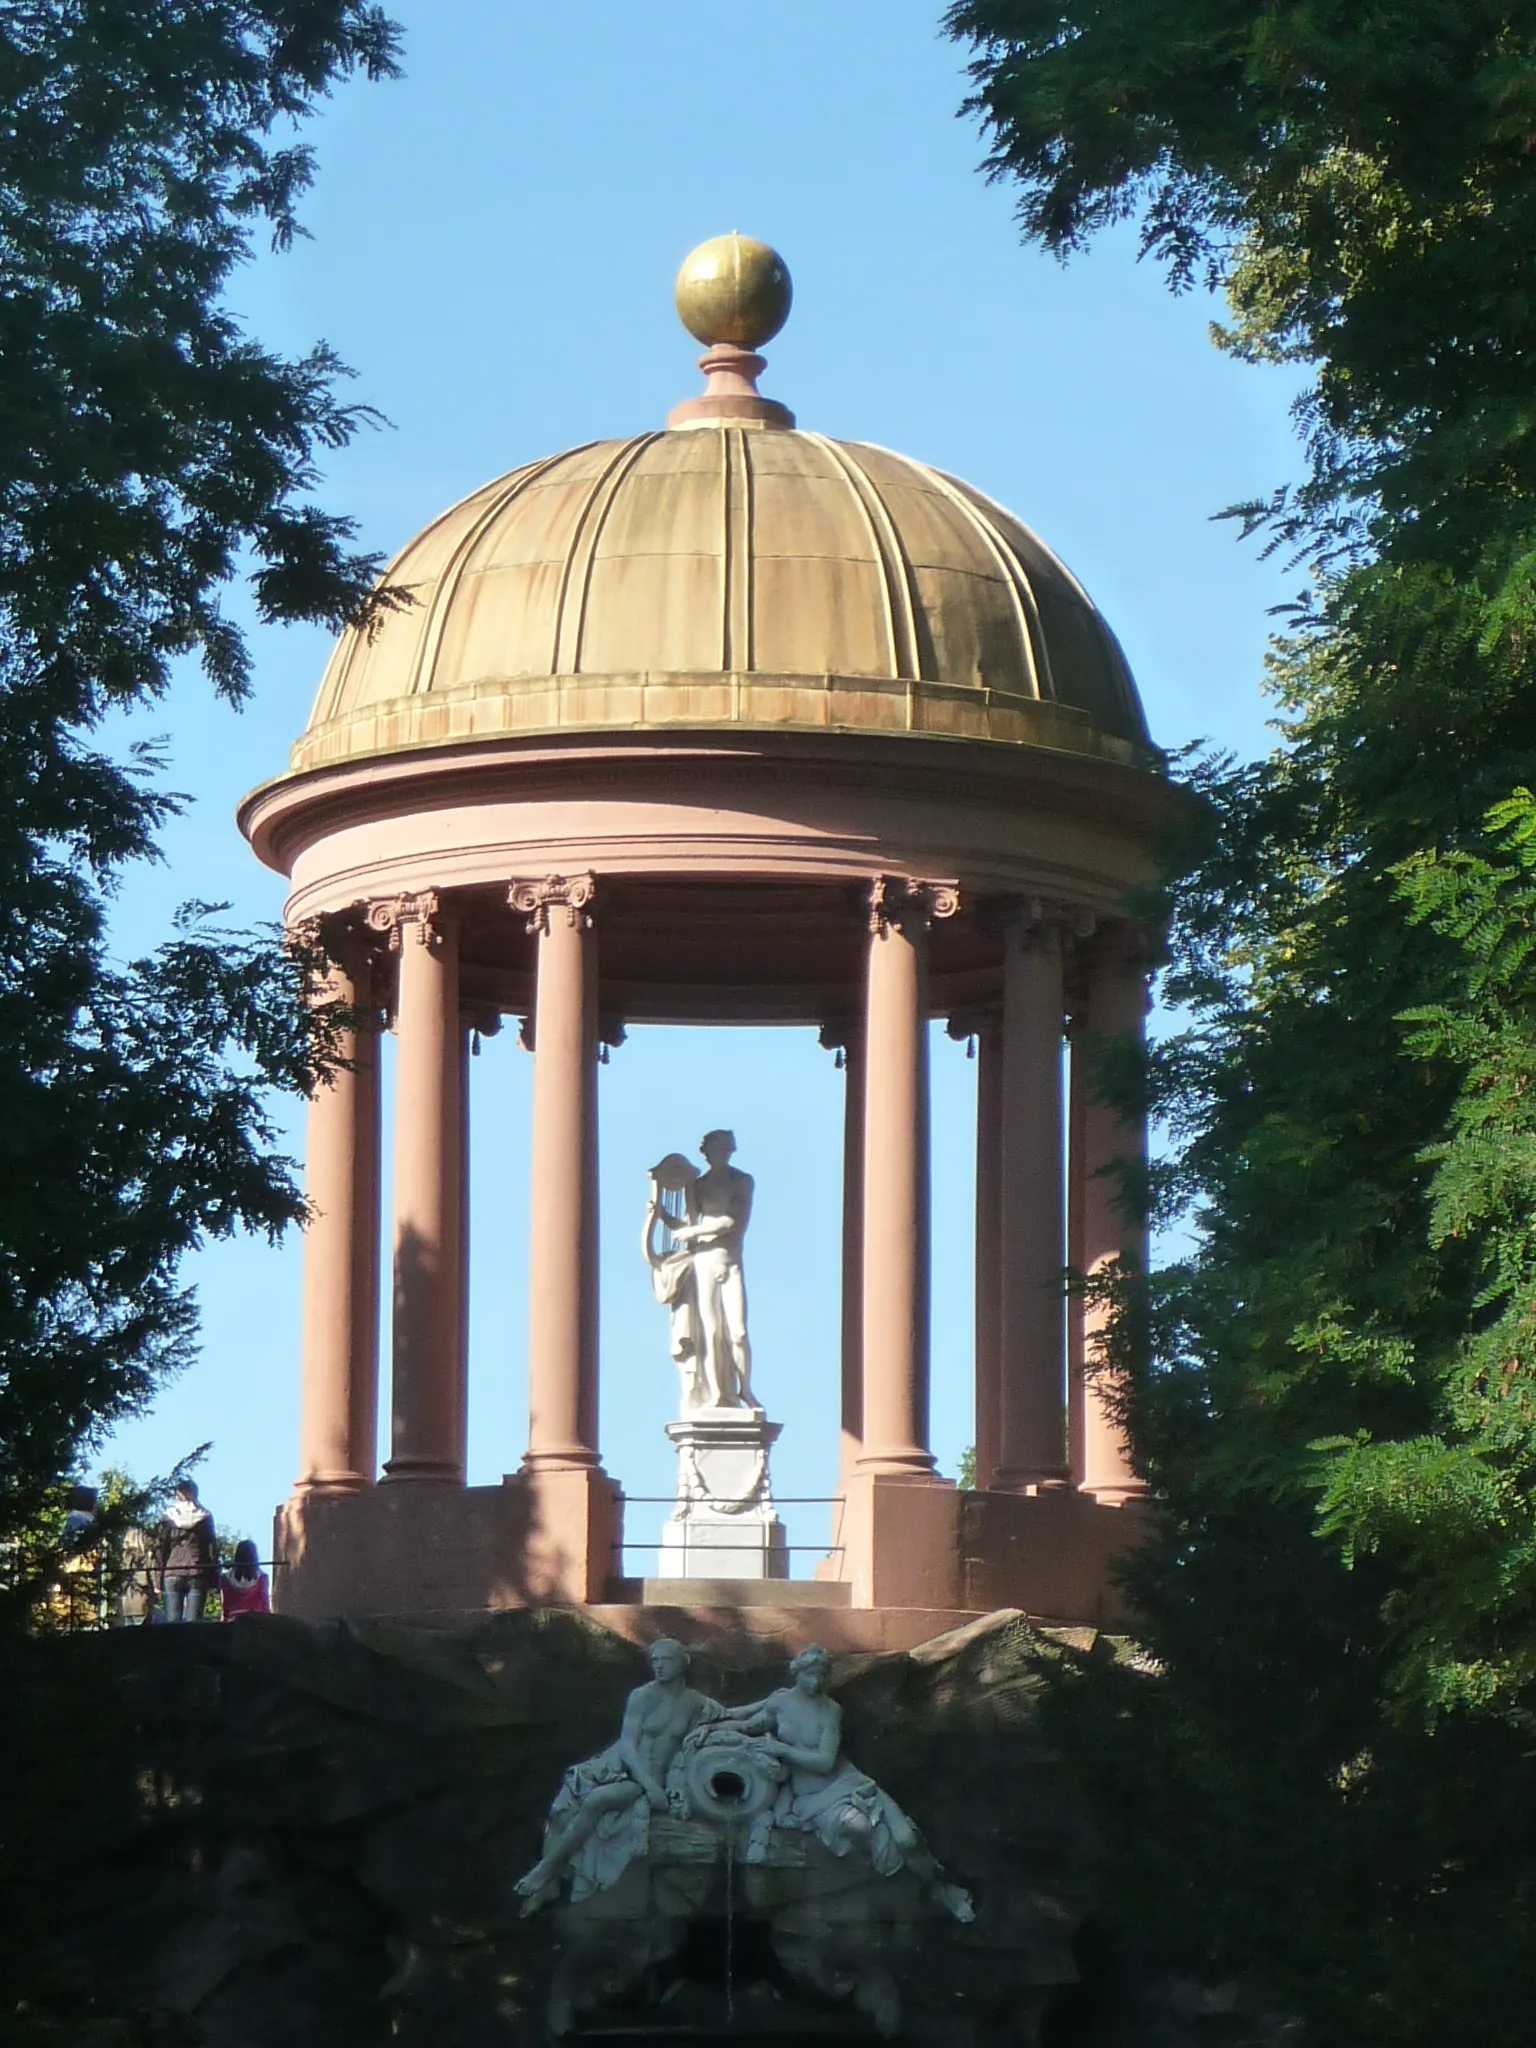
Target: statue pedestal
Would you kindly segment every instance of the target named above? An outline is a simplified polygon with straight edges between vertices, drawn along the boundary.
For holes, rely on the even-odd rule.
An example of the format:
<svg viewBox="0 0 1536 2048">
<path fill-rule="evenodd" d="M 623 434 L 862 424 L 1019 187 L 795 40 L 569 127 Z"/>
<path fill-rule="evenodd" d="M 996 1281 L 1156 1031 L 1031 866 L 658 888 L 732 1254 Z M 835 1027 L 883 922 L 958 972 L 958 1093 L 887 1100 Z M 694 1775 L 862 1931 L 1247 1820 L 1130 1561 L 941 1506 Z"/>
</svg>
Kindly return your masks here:
<svg viewBox="0 0 1536 2048">
<path fill-rule="evenodd" d="M 704 1409 L 665 1426 L 678 1454 L 678 1492 L 673 1510 L 663 1527 L 656 1574 L 657 1578 L 711 1580 L 788 1579 L 786 1536 L 772 1501 L 768 1456 L 783 1427 L 748 1409 Z"/>
</svg>

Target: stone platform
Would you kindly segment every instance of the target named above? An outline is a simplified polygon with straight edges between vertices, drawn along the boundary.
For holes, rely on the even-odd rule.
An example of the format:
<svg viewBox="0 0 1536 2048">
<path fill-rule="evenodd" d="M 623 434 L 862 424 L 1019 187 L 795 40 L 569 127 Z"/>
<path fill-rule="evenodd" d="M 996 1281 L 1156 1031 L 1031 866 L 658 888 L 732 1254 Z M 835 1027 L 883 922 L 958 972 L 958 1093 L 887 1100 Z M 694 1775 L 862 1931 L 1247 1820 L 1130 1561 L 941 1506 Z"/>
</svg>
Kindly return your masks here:
<svg viewBox="0 0 1536 2048">
<path fill-rule="evenodd" d="M 681 1626 L 652 1627 L 658 1614 L 729 1617 L 732 1631 L 778 1643 L 818 1641 L 849 1650 L 905 1649 L 985 1611 L 1016 1609 L 1047 1625 L 1123 1628 L 1126 1618 L 1113 1581 L 1113 1560 L 1142 1539 L 1145 1511 L 1070 1492 L 1016 1496 L 884 1479 L 850 1481 L 833 1551 L 816 1579 L 631 1579 L 614 1574 L 622 1556 L 623 1495 L 599 1469 L 516 1475 L 498 1487 L 387 1481 L 355 1492 L 300 1494 L 279 1509 L 274 1534 L 274 1602 L 279 1612 L 310 1621 L 383 1617 L 453 1626 L 503 1609 L 584 1607 L 637 1642 L 664 1631 L 697 1640 Z"/>
<path fill-rule="evenodd" d="M 845 1605 L 814 1604 L 798 1598 L 791 1603 L 762 1604 L 731 1601 L 717 1605 L 605 1604 L 587 1607 L 588 1617 L 630 1642 L 643 1645 L 665 1636 L 728 1661 L 748 1661 L 776 1646 L 788 1656 L 814 1642 L 835 1652 L 852 1654 L 909 1651 L 965 1629 L 985 1618 L 980 1613 L 950 1609 L 896 1608 L 861 1610 Z M 809 1594 L 825 1595 L 837 1589 L 819 1587 L 813 1582 L 789 1582 Z"/>
<path fill-rule="evenodd" d="M 653 1606 L 730 1608 L 849 1608 L 852 1604 L 852 1586 L 815 1580 L 768 1579 L 756 1580 L 690 1578 L 678 1579 L 660 1576 L 640 1579 L 618 1579 L 609 1583 L 608 1600 L 614 1604 Z"/>
</svg>

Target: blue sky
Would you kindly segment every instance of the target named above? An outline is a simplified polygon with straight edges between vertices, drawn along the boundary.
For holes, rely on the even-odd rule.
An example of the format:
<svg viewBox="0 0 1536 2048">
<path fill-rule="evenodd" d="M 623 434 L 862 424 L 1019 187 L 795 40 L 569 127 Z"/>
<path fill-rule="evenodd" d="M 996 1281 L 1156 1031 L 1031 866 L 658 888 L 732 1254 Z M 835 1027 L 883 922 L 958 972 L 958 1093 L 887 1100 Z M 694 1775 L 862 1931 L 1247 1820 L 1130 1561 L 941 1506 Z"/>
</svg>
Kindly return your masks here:
<svg viewBox="0 0 1536 2048">
<path fill-rule="evenodd" d="M 734 227 L 774 243 L 792 268 L 796 306 L 762 384 L 815 430 L 892 445 L 968 478 L 1023 517 L 1066 559 L 1117 628 L 1164 746 L 1204 739 L 1247 753 L 1266 744 L 1259 680 L 1270 611 L 1296 581 L 1211 515 L 1296 473 L 1285 380 L 1224 359 L 1209 342 L 1210 301 L 1174 298 L 1121 234 L 1065 269 L 1019 245 L 1008 191 L 979 176 L 980 136 L 957 112 L 964 91 L 963 54 L 941 38 L 928 0 L 777 0 L 771 8 L 710 10 L 672 0 L 396 0 L 406 39 L 403 81 L 342 91 L 310 129 L 321 171 L 305 215 L 312 239 L 241 272 L 233 304 L 266 344 L 296 353 L 323 336 L 358 372 L 353 392 L 389 418 L 330 464 L 323 499 L 357 518 L 365 544 L 391 551 L 448 504 L 496 474 L 574 443 L 649 429 L 701 382 L 670 301 L 675 267 L 694 242 Z M 826 1495 L 836 1474 L 839 1075 L 808 1033 L 636 1031 L 602 1075 L 604 1450 L 634 1496 L 667 1491 L 675 1381 L 637 1245 L 648 1162 L 719 1122 L 733 1125 L 760 1187 L 747 1259 L 759 1390 L 785 1428 L 774 1470 L 782 1496 Z M 216 1245 L 188 1263 L 204 1308 L 202 1357 L 103 1453 L 146 1476 L 211 1438 L 202 1490 L 221 1521 L 263 1539 L 296 1466 L 300 1246 Z M 172 784 L 194 800 L 164 839 L 164 863 L 129 880 L 119 904 L 115 940 L 125 954 L 155 944 L 183 898 L 227 899 L 242 922 L 279 917 L 284 886 L 256 864 L 232 823 L 238 796 L 283 766 L 325 664 L 324 634 L 254 627 L 256 701 L 235 716 L 191 673 L 133 730 L 168 736 Z M 474 1072 L 470 1479 L 484 1483 L 516 1468 L 525 1437 L 528 1060 L 509 1033 L 487 1044 Z M 970 1439 L 970 1193 L 974 1068 L 942 1038 L 935 1045 L 934 1446 L 948 1472 Z M 824 1537 L 824 1509 L 785 1507 L 792 1544 Z M 635 1508 L 630 1534 L 652 1536 L 659 1509 Z M 303 1112 L 284 1113 L 295 1155 Z"/>
</svg>

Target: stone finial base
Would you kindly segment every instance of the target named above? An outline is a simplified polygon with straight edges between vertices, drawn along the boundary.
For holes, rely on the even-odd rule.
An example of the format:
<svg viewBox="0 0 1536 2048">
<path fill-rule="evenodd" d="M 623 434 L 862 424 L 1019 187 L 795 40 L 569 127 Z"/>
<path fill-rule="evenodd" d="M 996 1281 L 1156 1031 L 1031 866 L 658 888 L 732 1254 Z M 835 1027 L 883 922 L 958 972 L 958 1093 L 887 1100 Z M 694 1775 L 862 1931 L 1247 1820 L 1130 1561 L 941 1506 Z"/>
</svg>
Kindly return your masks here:
<svg viewBox="0 0 1536 2048">
<path fill-rule="evenodd" d="M 675 1506 L 663 1528 L 656 1577 L 664 1579 L 732 1580 L 788 1578 L 786 1535 L 772 1501 L 768 1456 L 783 1427 L 747 1409 L 703 1410 L 665 1426 L 678 1454 L 678 1488 Z"/>
</svg>

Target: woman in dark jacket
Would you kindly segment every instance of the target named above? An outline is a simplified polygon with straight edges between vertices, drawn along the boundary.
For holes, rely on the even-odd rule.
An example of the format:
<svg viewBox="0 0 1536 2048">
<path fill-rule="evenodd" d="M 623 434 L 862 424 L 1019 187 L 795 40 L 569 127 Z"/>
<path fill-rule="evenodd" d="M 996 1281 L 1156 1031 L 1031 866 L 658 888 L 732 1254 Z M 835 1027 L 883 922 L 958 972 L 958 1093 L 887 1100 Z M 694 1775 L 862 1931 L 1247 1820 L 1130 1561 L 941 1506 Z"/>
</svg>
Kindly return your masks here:
<svg viewBox="0 0 1536 2048">
<path fill-rule="evenodd" d="M 214 1525 L 208 1510 L 200 1505 L 196 1483 L 187 1478 L 176 1483 L 175 1494 L 157 1528 L 157 1543 L 161 1564 L 165 1621 L 200 1621 L 208 1592 L 218 1583 L 218 1565 Z"/>
</svg>

